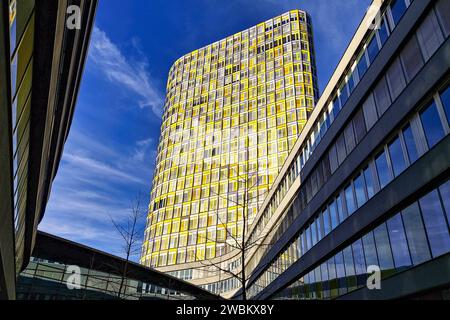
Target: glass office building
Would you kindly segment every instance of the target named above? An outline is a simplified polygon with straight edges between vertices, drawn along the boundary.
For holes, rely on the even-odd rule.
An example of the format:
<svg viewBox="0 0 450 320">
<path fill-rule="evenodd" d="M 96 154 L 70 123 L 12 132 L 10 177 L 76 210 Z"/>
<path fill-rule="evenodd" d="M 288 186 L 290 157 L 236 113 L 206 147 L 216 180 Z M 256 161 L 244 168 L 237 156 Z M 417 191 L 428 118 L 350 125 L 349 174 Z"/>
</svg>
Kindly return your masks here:
<svg viewBox="0 0 450 320">
<path fill-rule="evenodd" d="M 204 278 L 205 274 L 192 269 L 202 269 L 206 260 L 219 259 L 233 251 L 235 240 L 242 236 L 244 228 L 251 224 L 314 107 L 318 94 L 311 19 L 304 11 L 294 10 L 274 18 L 183 56 L 174 63 L 169 73 L 165 106 L 144 242 L 142 249 L 141 263 L 189 280 Z"/>
<path fill-rule="evenodd" d="M 0 191 L 0 299 L 14 299 L 16 276 L 28 263 L 34 243 L 38 223 L 41 221 L 54 177 L 61 157 L 63 146 L 68 134 L 85 59 L 91 29 L 95 13 L 97 1 L 78 1 L 82 21 L 80 30 L 70 30 L 66 28 L 65 19 L 68 4 L 57 1 L 11 0 L 2 0 L 0 6 Z"/>
<path fill-rule="evenodd" d="M 272 230 L 267 236 L 273 246 L 256 248 L 249 256 L 247 263 L 249 294 L 253 299 L 397 299 L 401 298 L 424 299 L 450 299 L 450 290 L 450 202 L 450 79 L 449 75 L 450 59 L 450 2 L 445 0 L 434 1 L 422 0 L 374 0 L 372 4 L 377 10 L 368 11 L 343 56 L 249 231 L 249 241 L 266 229 Z M 381 272 L 381 289 L 369 290 L 366 282 L 372 274 L 370 266 L 376 266 Z"/>
<path fill-rule="evenodd" d="M 95 249 L 44 233 L 38 232 L 32 259 L 24 271 L 20 273 L 17 283 L 17 300 L 191 300 L 195 299 L 210 300 L 218 299 L 219 297 L 179 279 L 158 272 L 154 270 Z"/>
</svg>

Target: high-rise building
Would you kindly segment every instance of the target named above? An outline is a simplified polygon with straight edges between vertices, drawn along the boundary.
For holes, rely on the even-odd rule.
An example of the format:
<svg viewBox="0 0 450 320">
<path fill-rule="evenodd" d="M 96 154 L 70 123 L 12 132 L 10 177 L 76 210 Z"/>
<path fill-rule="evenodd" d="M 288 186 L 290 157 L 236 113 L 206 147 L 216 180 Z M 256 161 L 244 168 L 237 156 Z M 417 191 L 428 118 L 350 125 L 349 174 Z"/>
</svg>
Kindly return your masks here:
<svg viewBox="0 0 450 320">
<path fill-rule="evenodd" d="M 53 180 L 56 174 L 73 115 L 97 4 L 97 0 L 53 1 L 23 0 L 2 0 L 0 4 L 0 251 L 0 299 L 14 299 L 16 295 L 16 280 L 21 270 L 27 267 L 34 245 L 38 224 L 43 217 Z M 80 29 L 67 28 L 68 9 L 72 4 L 79 8 Z"/>
<path fill-rule="evenodd" d="M 248 241 L 270 229 L 267 241 L 273 244 L 269 247 L 260 247 L 249 253 L 245 269 L 250 276 L 247 283 L 249 296 L 254 299 L 449 299 L 450 295 L 450 133 L 450 0 L 374 0 L 338 65 L 249 231 Z"/>
<path fill-rule="evenodd" d="M 244 229 L 250 225 L 302 130 L 318 98 L 318 93 L 311 19 L 305 11 L 293 10 L 185 55 L 175 62 L 169 72 L 165 105 L 144 241 L 142 249 L 141 263 L 192 280 L 206 277 L 200 272 L 192 272 L 196 268 L 203 268 L 203 261 L 217 261 L 233 251 L 233 243 L 242 236 Z"/>
</svg>

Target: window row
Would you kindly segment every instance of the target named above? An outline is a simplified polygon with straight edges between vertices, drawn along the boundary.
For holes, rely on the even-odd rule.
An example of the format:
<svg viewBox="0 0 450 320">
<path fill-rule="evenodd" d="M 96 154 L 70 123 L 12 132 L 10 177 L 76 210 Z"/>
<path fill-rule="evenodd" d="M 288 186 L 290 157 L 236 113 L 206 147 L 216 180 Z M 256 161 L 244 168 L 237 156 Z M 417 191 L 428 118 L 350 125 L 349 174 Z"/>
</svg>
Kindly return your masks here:
<svg viewBox="0 0 450 320">
<path fill-rule="evenodd" d="M 450 237 L 449 232 L 450 210 L 450 182 L 448 181 L 436 189 L 377 227 L 302 277 L 289 287 L 276 294 L 276 298 L 293 299 L 332 299 L 367 285 L 367 280 L 371 273 L 367 267 L 376 265 L 381 271 L 382 279 L 450 252 Z"/>
<path fill-rule="evenodd" d="M 268 270 L 270 276 L 264 280 L 265 285 L 260 287 L 268 286 L 267 280 L 272 281 L 336 228 L 374 196 L 411 165 L 421 156 L 450 133 L 449 121 L 450 117 L 445 115 L 450 106 L 450 86 L 434 96 L 433 101 L 427 105 L 406 124 L 398 134 L 394 137 L 371 159 L 366 164 L 328 203 L 323 209 L 318 212 L 300 232 L 296 240 L 276 259 L 284 261 L 279 268 L 279 262 L 275 261 Z M 289 211 L 291 216 L 296 216 L 302 211 L 297 197 Z M 291 259 L 284 259 L 286 254 Z"/>
</svg>

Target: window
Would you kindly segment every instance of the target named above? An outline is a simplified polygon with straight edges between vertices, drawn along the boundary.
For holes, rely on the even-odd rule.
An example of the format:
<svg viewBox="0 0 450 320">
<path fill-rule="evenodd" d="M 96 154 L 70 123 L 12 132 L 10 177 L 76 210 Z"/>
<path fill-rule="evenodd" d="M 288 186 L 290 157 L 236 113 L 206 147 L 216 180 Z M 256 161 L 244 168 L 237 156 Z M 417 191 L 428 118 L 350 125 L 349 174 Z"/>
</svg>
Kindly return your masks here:
<svg viewBox="0 0 450 320">
<path fill-rule="evenodd" d="M 334 173 L 337 169 L 339 165 L 338 163 L 336 149 L 336 145 L 334 145 L 330 148 L 329 155 L 329 159 L 331 172 L 333 172 Z"/>
<path fill-rule="evenodd" d="M 356 143 L 353 128 L 353 124 L 351 120 L 346 128 L 345 127 L 344 133 L 346 145 L 346 148 L 349 154 L 352 150 L 353 150 L 356 145 Z"/>
<path fill-rule="evenodd" d="M 354 199 L 352 186 L 350 184 L 345 190 L 345 196 L 347 207 L 348 216 L 349 215 L 351 215 L 356 209 L 355 201 Z"/>
<path fill-rule="evenodd" d="M 354 257 L 355 271 L 356 275 L 365 275 L 367 271 L 366 266 L 364 255 L 363 247 L 361 239 L 359 239 L 352 244 L 353 256 Z M 364 277 L 361 277 L 361 279 L 358 279 L 358 285 L 361 285 L 365 283 L 365 281 Z"/>
<path fill-rule="evenodd" d="M 356 141 L 357 144 L 361 142 L 366 133 L 366 127 L 365 127 L 363 111 L 360 109 L 356 114 L 353 119 L 354 129 L 355 133 Z"/>
<path fill-rule="evenodd" d="M 387 87 L 385 78 L 383 77 L 377 85 L 374 90 L 374 96 L 379 117 L 380 116 L 387 110 L 387 109 L 390 105 L 391 102 L 388 89 Z"/>
<path fill-rule="evenodd" d="M 337 226 L 339 223 L 339 219 L 337 210 L 336 206 L 336 202 L 334 202 L 329 205 L 329 212 L 331 220 L 331 229 L 334 230 Z"/>
<path fill-rule="evenodd" d="M 392 1 L 390 6 L 392 15 L 392 20 L 393 18 L 394 25 L 392 29 L 396 28 L 395 27 L 399 22 L 405 12 L 407 8 L 405 2 L 405 0 L 395 0 L 393 1 Z"/>
<path fill-rule="evenodd" d="M 379 27 L 378 32 L 381 43 L 382 47 L 383 46 L 389 36 L 388 31 L 388 29 L 384 19 L 383 20 Z"/>
<path fill-rule="evenodd" d="M 413 264 L 416 265 L 428 260 L 431 258 L 424 226 L 422 220 L 418 204 L 416 203 L 403 210 L 402 215 L 406 234 L 411 256 Z"/>
<path fill-rule="evenodd" d="M 449 230 L 441 206 L 437 191 L 435 190 L 419 200 L 420 206 L 422 210 L 425 225 L 433 256 L 436 257 L 450 251 L 450 241 Z"/>
<path fill-rule="evenodd" d="M 440 30 L 436 15 L 432 9 L 419 27 L 417 33 L 418 39 L 423 53 L 426 61 L 430 58 L 438 48 L 444 39 Z"/>
<path fill-rule="evenodd" d="M 418 153 L 416 145 L 411 127 L 409 125 L 403 129 L 403 136 L 405 143 L 410 163 L 412 164 L 414 162 L 418 159 Z"/>
<path fill-rule="evenodd" d="M 357 67 L 359 75 L 360 82 L 368 68 L 366 58 L 364 52 L 362 52 L 358 60 Z"/>
<path fill-rule="evenodd" d="M 322 213 L 323 226 L 324 232 L 324 236 L 331 232 L 331 224 L 330 217 L 329 213 L 327 209 L 325 209 Z"/>
<path fill-rule="evenodd" d="M 367 47 L 367 51 L 370 63 L 372 64 L 375 59 L 377 55 L 379 50 L 377 41 L 376 36 L 373 36 Z"/>
<path fill-rule="evenodd" d="M 346 217 L 346 212 L 344 209 L 344 205 L 343 201 L 341 197 L 341 195 L 338 195 L 335 202 L 336 204 L 337 211 L 339 218 L 341 224 L 344 220 L 345 220 L 347 216 Z"/>
<path fill-rule="evenodd" d="M 393 101 L 398 97 L 405 87 L 406 86 L 406 82 L 403 73 L 400 61 L 401 60 L 397 58 L 392 64 L 388 70 L 386 74 L 386 76 L 388 83 L 391 95 Z"/>
<path fill-rule="evenodd" d="M 446 212 L 447 216 L 447 220 L 450 225 L 450 181 L 448 181 L 440 187 L 440 192 L 444 207 L 444 209 Z"/>
<path fill-rule="evenodd" d="M 407 82 L 410 82 L 419 71 L 422 67 L 424 63 L 416 37 L 413 35 L 411 39 L 408 43 L 403 50 L 401 54 L 401 58 L 405 72 Z"/>
<path fill-rule="evenodd" d="M 320 214 L 319 216 L 316 220 L 317 234 L 318 241 L 322 240 L 323 236 L 324 236 L 323 233 L 322 222 Z"/>
<path fill-rule="evenodd" d="M 367 190 L 367 194 L 369 198 L 369 199 L 373 197 L 375 193 L 375 191 L 372 173 L 369 167 L 365 169 L 364 170 L 364 176 L 366 184 Z"/>
<path fill-rule="evenodd" d="M 377 111 L 376 108 L 373 94 L 371 93 L 365 101 L 363 105 L 363 109 L 365 122 L 368 130 L 375 124 L 378 119 Z"/>
<path fill-rule="evenodd" d="M 345 159 L 346 157 L 346 152 L 344 135 L 342 134 L 341 134 L 336 143 L 338 160 L 340 166 Z"/>
<path fill-rule="evenodd" d="M 450 2 L 447 0 L 439 0 L 435 6 L 435 9 L 445 37 L 447 37 L 450 33 Z"/>
<path fill-rule="evenodd" d="M 385 222 L 378 227 L 374 231 L 374 235 L 378 256 L 381 270 L 385 271 L 390 270 L 394 267 L 392 254 Z"/>
<path fill-rule="evenodd" d="M 354 180 L 354 185 L 355 189 L 356 197 L 358 208 L 360 207 L 367 201 L 365 192 L 364 177 L 361 175 Z"/>
<path fill-rule="evenodd" d="M 339 282 L 339 295 L 345 294 L 347 291 L 347 285 L 345 279 L 345 268 L 344 263 L 343 256 L 342 252 L 340 252 L 335 255 L 336 273 L 337 278 Z"/>
<path fill-rule="evenodd" d="M 422 124 L 428 144 L 429 148 L 431 148 L 441 140 L 444 136 L 444 132 L 435 103 L 434 102 L 419 114 L 420 116 Z"/>
<path fill-rule="evenodd" d="M 375 161 L 377 169 L 380 186 L 382 188 L 384 188 L 391 180 L 391 176 L 388 165 L 385 153 L 383 152 L 378 156 L 377 156 Z"/>
<path fill-rule="evenodd" d="M 353 255 L 351 246 L 348 246 L 347 248 L 343 250 L 344 263 L 347 280 L 347 284 L 350 291 L 356 287 L 355 270 Z"/>
<path fill-rule="evenodd" d="M 401 215 L 397 214 L 392 218 L 387 221 L 387 225 L 389 234 L 390 242 L 391 243 L 395 266 L 397 269 L 411 266 L 411 260 L 402 221 Z"/>
<path fill-rule="evenodd" d="M 445 111 L 446 117 L 449 124 L 450 126 L 450 86 L 446 88 L 445 91 L 441 92 L 440 95 L 441 100 L 443 107 Z"/>
<path fill-rule="evenodd" d="M 367 266 L 369 266 L 373 265 L 377 266 L 379 265 L 377 253 L 374 239 L 373 232 L 370 232 L 362 238 L 365 257 L 366 262 Z"/>
<path fill-rule="evenodd" d="M 399 137 L 388 146 L 391 162 L 391 163 L 394 174 L 395 177 L 399 175 L 404 171 L 406 167 L 406 163 L 403 154 L 401 143 Z"/>
<path fill-rule="evenodd" d="M 317 226 L 315 221 L 311 224 L 310 229 L 311 227 L 312 246 L 315 246 L 318 241 L 317 234 Z"/>
</svg>

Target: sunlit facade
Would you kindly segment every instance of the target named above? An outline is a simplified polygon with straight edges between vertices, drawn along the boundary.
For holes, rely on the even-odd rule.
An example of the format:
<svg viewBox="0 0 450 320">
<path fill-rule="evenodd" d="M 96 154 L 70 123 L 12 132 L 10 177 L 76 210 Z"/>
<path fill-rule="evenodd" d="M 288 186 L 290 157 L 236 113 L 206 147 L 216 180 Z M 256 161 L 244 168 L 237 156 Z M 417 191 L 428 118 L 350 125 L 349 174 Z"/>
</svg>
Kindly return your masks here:
<svg viewBox="0 0 450 320">
<path fill-rule="evenodd" d="M 222 256 L 232 250 L 234 241 L 242 236 L 244 225 L 244 213 L 247 218 L 247 227 L 251 223 L 296 141 L 314 107 L 318 94 L 312 30 L 310 17 L 304 11 L 294 10 L 185 55 L 175 62 L 169 73 L 165 106 L 144 242 L 142 248 L 141 263 L 147 266 L 169 269 L 173 266 L 183 269 L 201 266 L 200 262 Z M 248 206 L 242 205 L 247 189 Z"/>
</svg>

